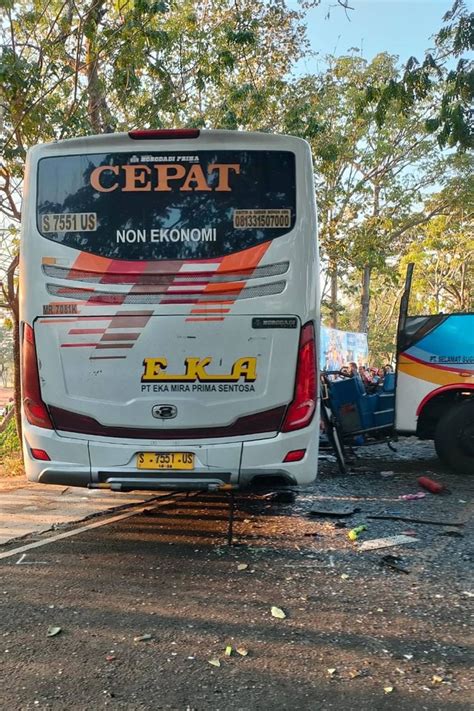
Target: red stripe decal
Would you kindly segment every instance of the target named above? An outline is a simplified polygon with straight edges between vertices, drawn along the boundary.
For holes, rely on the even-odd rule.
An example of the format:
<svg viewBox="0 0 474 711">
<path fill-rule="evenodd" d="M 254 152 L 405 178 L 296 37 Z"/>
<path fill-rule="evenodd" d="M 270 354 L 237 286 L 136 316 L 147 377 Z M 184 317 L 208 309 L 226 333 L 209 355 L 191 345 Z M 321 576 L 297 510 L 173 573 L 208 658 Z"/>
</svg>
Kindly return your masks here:
<svg viewBox="0 0 474 711">
<path fill-rule="evenodd" d="M 86 347 L 96 347 L 97 343 L 93 342 L 95 343 L 67 343 L 61 344 L 61 348 L 65 348 Z"/>
<path fill-rule="evenodd" d="M 105 333 L 106 328 L 102 329 L 93 329 L 95 328 L 87 329 L 74 328 L 69 330 L 69 335 L 73 335 L 94 334 L 101 334 Z"/>
<path fill-rule="evenodd" d="M 107 332 L 102 336 L 101 341 L 116 341 L 114 342 L 123 341 L 134 341 L 138 339 L 140 333 L 114 332 L 115 333 Z"/>
</svg>

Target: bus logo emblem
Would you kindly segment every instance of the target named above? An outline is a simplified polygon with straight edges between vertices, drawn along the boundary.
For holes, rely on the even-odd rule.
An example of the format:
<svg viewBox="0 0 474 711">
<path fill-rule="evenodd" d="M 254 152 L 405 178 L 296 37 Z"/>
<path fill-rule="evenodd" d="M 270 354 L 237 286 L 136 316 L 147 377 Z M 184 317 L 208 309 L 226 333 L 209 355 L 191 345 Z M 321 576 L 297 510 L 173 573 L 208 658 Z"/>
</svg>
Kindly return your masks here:
<svg viewBox="0 0 474 711">
<path fill-rule="evenodd" d="M 176 406 L 172 405 L 155 405 L 152 409 L 152 414 L 154 418 L 161 419 L 171 419 L 177 417 L 177 410 Z"/>
</svg>

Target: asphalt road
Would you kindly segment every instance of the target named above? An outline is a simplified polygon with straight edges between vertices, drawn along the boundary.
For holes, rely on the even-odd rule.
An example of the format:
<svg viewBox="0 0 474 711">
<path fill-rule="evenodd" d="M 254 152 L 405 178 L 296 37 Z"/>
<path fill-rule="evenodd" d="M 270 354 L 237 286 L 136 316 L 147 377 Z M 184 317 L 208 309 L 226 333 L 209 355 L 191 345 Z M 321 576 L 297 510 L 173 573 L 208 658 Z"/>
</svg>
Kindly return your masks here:
<svg viewBox="0 0 474 711">
<path fill-rule="evenodd" d="M 295 502 L 284 504 L 260 497 L 240 496 L 237 500 L 234 547 L 225 546 L 227 499 L 216 496 L 183 498 L 117 522 L 0 561 L 0 709 L 163 709 L 190 710 L 337 709 L 364 711 L 382 709 L 451 711 L 471 708 L 472 688 L 469 611 L 473 595 L 469 555 L 472 526 L 469 517 L 473 481 L 444 472 L 433 459 L 431 449 L 408 441 L 394 457 L 382 448 L 370 463 L 361 460 L 345 478 L 326 464 L 316 485 L 300 492 Z M 404 515 L 468 523 L 457 529 L 462 535 L 446 535 L 446 526 L 368 519 L 367 514 L 395 510 Z M 410 501 L 397 499 L 401 494 L 418 492 L 416 478 L 427 473 L 448 485 L 451 493 Z M 396 547 L 362 553 L 358 542 L 407 532 L 418 540 Z M 348 518 L 310 517 L 311 506 L 346 503 L 361 509 Z M 383 555 L 400 555 L 408 574 L 380 565 Z M 361 523 L 368 526 L 356 544 L 348 539 L 348 529 Z M 272 605 L 286 613 L 284 620 L 271 616 Z M 50 628 L 61 628 L 55 636 L 47 636 Z M 35 534 L 39 541 L 52 534 Z M 0 549 L 12 550 L 19 542 Z"/>
</svg>

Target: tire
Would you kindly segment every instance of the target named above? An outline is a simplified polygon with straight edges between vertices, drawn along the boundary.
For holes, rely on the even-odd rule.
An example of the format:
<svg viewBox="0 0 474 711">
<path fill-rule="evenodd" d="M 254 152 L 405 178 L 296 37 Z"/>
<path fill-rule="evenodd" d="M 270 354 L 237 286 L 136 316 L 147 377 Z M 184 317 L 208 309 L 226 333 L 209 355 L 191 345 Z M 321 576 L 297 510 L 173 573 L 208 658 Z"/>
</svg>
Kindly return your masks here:
<svg viewBox="0 0 474 711">
<path fill-rule="evenodd" d="M 441 461 L 458 474 L 474 474 L 474 400 L 468 400 L 452 407 L 448 411 L 439 421 L 436 427 L 434 439 L 436 452 Z"/>
</svg>

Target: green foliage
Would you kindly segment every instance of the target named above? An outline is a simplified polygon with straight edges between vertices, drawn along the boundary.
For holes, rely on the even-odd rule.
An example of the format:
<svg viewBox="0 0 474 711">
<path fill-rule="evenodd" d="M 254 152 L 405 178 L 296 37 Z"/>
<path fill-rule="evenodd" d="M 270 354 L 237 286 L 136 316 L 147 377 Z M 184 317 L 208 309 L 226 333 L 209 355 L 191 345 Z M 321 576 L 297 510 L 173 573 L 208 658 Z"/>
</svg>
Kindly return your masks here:
<svg viewBox="0 0 474 711">
<path fill-rule="evenodd" d="M 416 105 L 427 103 L 430 98 L 435 97 L 435 114 L 425 120 L 426 131 L 436 133 L 438 142 L 441 147 L 457 147 L 462 152 L 474 146 L 474 128 L 472 120 L 472 104 L 474 97 L 474 63 L 466 58 L 460 58 L 455 69 L 449 69 L 448 61 L 459 57 L 462 53 L 471 51 L 474 47 L 474 13 L 469 13 L 463 0 L 455 0 L 451 10 L 443 16 L 444 25 L 435 37 L 436 49 L 435 54 L 427 52 L 421 64 L 414 56 L 410 58 L 401 77 L 387 82 L 374 82 L 367 87 L 361 109 L 366 106 L 376 104 L 376 120 L 381 125 L 390 120 L 389 109 L 394 106 L 406 117 Z"/>
<path fill-rule="evenodd" d="M 3 162 L 0 174 L 0 210 L 13 222 L 18 219 L 20 188 L 26 150 L 33 144 L 90 133 L 128 130 L 132 128 L 188 126 L 284 132 L 306 138 L 313 150 L 324 274 L 323 313 L 339 319 L 339 326 L 355 330 L 368 320 L 374 350 L 386 359 L 393 339 L 397 297 L 404 260 L 414 258 L 426 278 L 417 282 L 416 293 L 430 293 L 431 254 L 438 254 L 445 266 L 456 251 L 456 239 L 465 246 L 468 230 L 459 206 L 469 204 L 467 167 L 443 157 L 437 145 L 467 148 L 473 143 L 468 108 L 474 91 L 471 65 L 462 54 L 472 45 L 473 23 L 462 0 L 456 1 L 436 39 L 436 52 L 427 55 L 422 63 L 412 58 L 402 71 L 396 58 L 384 52 L 368 62 L 355 51 L 345 56 L 327 58 L 327 66 L 317 75 L 293 77 L 294 64 L 308 51 L 303 12 L 291 9 L 281 0 L 132 0 L 71 3 L 57 0 L 0 1 L 5 16 L 0 28 L 0 102 L 3 112 L 0 135 L 3 145 Z M 458 290 L 461 269 L 443 276 Z M 12 231 L 3 242 L 13 255 L 15 244 Z M 364 307 L 358 307 L 361 295 L 368 297 Z M 458 59 L 456 68 L 449 68 L 453 57 Z"/>
<path fill-rule="evenodd" d="M 15 419 L 13 416 L 7 424 L 5 430 L 0 433 L 0 463 L 5 456 L 20 452 L 20 444 L 19 442 L 15 424 Z"/>
</svg>

